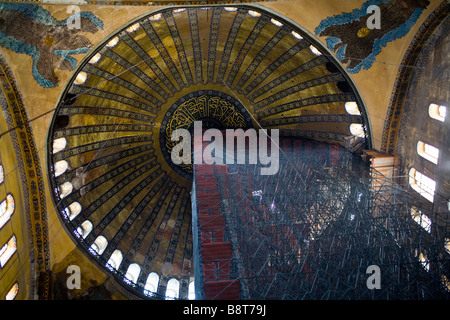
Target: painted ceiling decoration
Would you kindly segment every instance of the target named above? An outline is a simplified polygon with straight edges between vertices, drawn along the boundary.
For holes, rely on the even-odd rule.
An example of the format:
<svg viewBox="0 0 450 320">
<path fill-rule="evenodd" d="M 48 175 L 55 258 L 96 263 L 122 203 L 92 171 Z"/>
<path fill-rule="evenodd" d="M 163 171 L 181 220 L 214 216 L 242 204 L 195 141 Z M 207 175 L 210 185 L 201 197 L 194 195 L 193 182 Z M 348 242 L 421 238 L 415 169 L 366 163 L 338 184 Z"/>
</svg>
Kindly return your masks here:
<svg viewBox="0 0 450 320">
<path fill-rule="evenodd" d="M 430 0 L 369 0 L 364 3 L 360 9 L 355 9 L 351 12 L 347 12 L 324 19 L 315 30 L 316 36 L 325 36 L 328 48 L 336 53 L 337 58 L 344 64 L 346 64 L 347 71 L 351 73 L 359 73 L 361 69 L 368 70 L 373 64 L 377 55 L 381 53 L 382 49 L 390 42 L 405 36 L 414 25 L 424 10 L 430 5 Z M 370 10 L 368 10 L 370 6 L 378 6 L 380 10 L 379 19 L 380 24 L 379 28 L 368 28 L 368 22 L 374 13 Z"/>
<path fill-rule="evenodd" d="M 171 277 L 180 281 L 180 297 L 185 298 L 193 273 L 190 189 L 192 184 L 188 169 L 175 167 L 171 162 L 167 135 L 176 128 L 191 128 L 193 121 L 202 120 L 206 126 L 279 129 L 282 136 L 301 137 L 345 146 L 348 138 L 353 137 L 349 126 L 358 125 L 364 130 L 358 139 L 370 147 L 371 139 L 363 101 L 345 70 L 318 40 L 299 26 L 270 11 L 254 5 L 166 7 L 137 18 L 93 48 L 81 62 L 66 86 L 56 109 L 49 134 L 48 164 L 55 204 L 66 227 L 80 244 L 105 267 L 113 253 L 119 250 L 123 257 L 118 268 L 107 267 L 119 279 L 123 279 L 130 265 L 137 264 L 141 270 L 138 279 L 125 282 L 141 294 L 150 273 L 154 272 L 161 277 L 156 294 L 161 294 Z M 107 245 L 102 251 L 96 242 L 99 237 L 106 239 Z M 346 102 L 357 106 L 351 114 L 346 111 Z"/>
<path fill-rule="evenodd" d="M 17 53 L 29 55 L 32 59 L 31 73 L 38 84 L 45 88 L 51 88 L 58 85 L 58 79 L 54 71 L 54 60 L 59 62 L 55 64 L 59 69 L 70 71 L 74 70 L 78 61 L 71 55 L 89 52 L 91 45 L 90 41 L 84 36 L 78 33 L 87 32 L 94 33 L 103 28 L 103 22 L 90 12 L 77 12 L 63 20 L 56 20 L 49 11 L 36 4 L 0 3 L 0 46 L 12 50 Z M 80 29 L 70 29 L 71 21 L 80 18 Z"/>
</svg>

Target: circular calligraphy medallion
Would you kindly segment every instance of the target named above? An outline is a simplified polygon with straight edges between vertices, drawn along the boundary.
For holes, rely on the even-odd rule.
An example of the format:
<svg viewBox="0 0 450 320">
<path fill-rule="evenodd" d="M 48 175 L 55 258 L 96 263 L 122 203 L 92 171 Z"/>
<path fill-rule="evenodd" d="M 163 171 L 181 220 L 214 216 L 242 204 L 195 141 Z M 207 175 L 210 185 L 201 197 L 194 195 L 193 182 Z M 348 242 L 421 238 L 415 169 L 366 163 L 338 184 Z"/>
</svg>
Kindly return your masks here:
<svg viewBox="0 0 450 320">
<path fill-rule="evenodd" d="M 246 108 L 235 98 L 222 92 L 213 90 L 200 90 L 184 96 L 178 100 L 169 108 L 164 117 L 161 125 L 160 134 L 160 142 L 164 157 L 167 162 L 177 173 L 186 178 L 191 178 L 192 174 L 192 153 L 191 156 L 191 164 L 182 163 L 178 165 L 173 162 L 171 158 L 172 149 L 180 142 L 171 139 L 174 130 L 183 128 L 193 133 L 194 121 L 202 121 L 202 129 L 214 128 L 220 130 L 242 128 L 244 129 L 252 126 L 251 117 Z"/>
</svg>

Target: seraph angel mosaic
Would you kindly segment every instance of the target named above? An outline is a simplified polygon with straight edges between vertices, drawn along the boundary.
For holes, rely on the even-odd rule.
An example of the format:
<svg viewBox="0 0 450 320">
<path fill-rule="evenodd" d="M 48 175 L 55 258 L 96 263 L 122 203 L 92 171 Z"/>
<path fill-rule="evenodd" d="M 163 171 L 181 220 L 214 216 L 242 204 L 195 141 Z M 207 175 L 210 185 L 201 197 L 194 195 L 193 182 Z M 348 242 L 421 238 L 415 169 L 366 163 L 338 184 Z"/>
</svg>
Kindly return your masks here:
<svg viewBox="0 0 450 320">
<path fill-rule="evenodd" d="M 364 3 L 361 8 L 324 19 L 315 30 L 316 36 L 325 36 L 327 47 L 331 50 L 335 52 L 336 56 L 346 67 L 349 73 L 357 73 L 363 69 L 367 70 L 372 67 L 376 57 L 389 42 L 399 39 L 405 36 L 417 21 L 422 13 L 431 2 L 428 0 L 369 0 Z M 374 28 L 373 23 L 374 14 L 379 14 L 379 23 Z M 373 6 L 377 9 L 372 11 Z"/>
<path fill-rule="evenodd" d="M 91 45 L 90 41 L 85 36 L 78 34 L 84 32 L 96 33 L 99 29 L 103 29 L 103 22 L 92 13 L 76 11 L 66 19 L 62 20 L 55 19 L 48 10 L 35 4 L 0 3 L 0 46 L 12 50 L 17 53 L 30 55 L 32 61 L 31 72 L 38 84 L 45 88 L 50 88 L 58 86 L 58 79 L 54 71 L 54 67 L 64 70 L 74 70 L 78 61 L 71 55 L 89 52 Z M 73 27 L 73 20 L 78 23 L 77 28 Z"/>
</svg>

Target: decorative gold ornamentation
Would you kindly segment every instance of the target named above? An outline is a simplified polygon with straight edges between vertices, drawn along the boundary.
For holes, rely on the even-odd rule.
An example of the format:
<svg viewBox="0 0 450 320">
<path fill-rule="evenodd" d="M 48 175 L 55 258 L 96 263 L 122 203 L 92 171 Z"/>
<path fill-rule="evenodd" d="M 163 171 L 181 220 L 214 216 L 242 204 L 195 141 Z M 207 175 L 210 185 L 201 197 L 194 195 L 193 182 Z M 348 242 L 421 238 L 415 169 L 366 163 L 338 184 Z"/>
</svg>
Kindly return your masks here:
<svg viewBox="0 0 450 320">
<path fill-rule="evenodd" d="M 363 38 L 369 35 L 370 33 L 370 29 L 366 27 L 365 27 L 358 29 L 357 35 L 359 38 Z"/>
<path fill-rule="evenodd" d="M 209 95 L 205 90 L 204 94 L 189 95 L 186 99 L 181 99 L 182 103 L 180 105 L 176 104 L 170 109 L 174 109 L 173 114 L 169 109 L 168 113 L 170 116 L 165 127 L 162 132 L 165 136 L 164 141 L 166 151 L 169 156 L 174 146 L 180 142 L 171 140 L 171 136 L 173 131 L 180 128 L 189 129 L 193 128 L 194 121 L 203 121 L 203 128 L 215 128 L 219 129 L 234 128 L 247 128 L 249 125 L 249 119 L 246 119 L 242 105 L 228 96 L 219 93 L 221 96 L 216 95 L 218 92 L 213 92 L 213 95 Z M 187 173 L 192 174 L 192 165 L 182 164 L 178 166 Z"/>
<path fill-rule="evenodd" d="M 47 46 L 51 46 L 55 44 L 55 39 L 53 37 L 49 36 L 47 36 L 46 38 L 45 36 L 44 42 Z"/>
</svg>

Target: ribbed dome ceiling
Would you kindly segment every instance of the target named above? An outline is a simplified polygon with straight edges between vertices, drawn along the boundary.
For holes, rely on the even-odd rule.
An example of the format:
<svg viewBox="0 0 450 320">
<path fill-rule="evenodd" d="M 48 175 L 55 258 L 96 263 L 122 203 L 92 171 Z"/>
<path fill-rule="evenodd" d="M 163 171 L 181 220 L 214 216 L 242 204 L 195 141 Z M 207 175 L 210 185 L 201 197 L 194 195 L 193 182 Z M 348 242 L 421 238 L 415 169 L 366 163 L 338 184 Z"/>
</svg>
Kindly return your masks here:
<svg viewBox="0 0 450 320">
<path fill-rule="evenodd" d="M 344 144 L 344 138 L 350 135 L 350 124 L 365 124 L 362 103 L 346 73 L 321 44 L 297 26 L 259 7 L 242 5 L 234 7 L 213 6 L 209 7 L 167 8 L 153 12 L 132 22 L 97 46 L 83 61 L 66 88 L 55 113 L 49 136 L 49 163 L 56 204 L 67 226 L 87 250 L 100 235 L 108 242 L 97 242 L 98 248 L 89 250 L 104 266 L 115 250 L 121 250 L 122 260 L 114 273 L 122 279 L 129 266 L 135 263 L 140 267 L 137 290 L 141 292 L 149 273 L 154 272 L 160 276 L 160 286 L 164 286 L 171 277 L 180 280 L 180 298 L 186 297 L 188 283 L 193 275 L 190 190 L 191 186 L 189 175 L 176 170 L 169 161 L 166 140 L 168 128 L 189 127 L 195 119 L 226 127 L 249 127 L 280 128 L 280 135 L 291 135 Z M 347 113 L 345 102 L 356 102 L 362 115 Z"/>
</svg>

